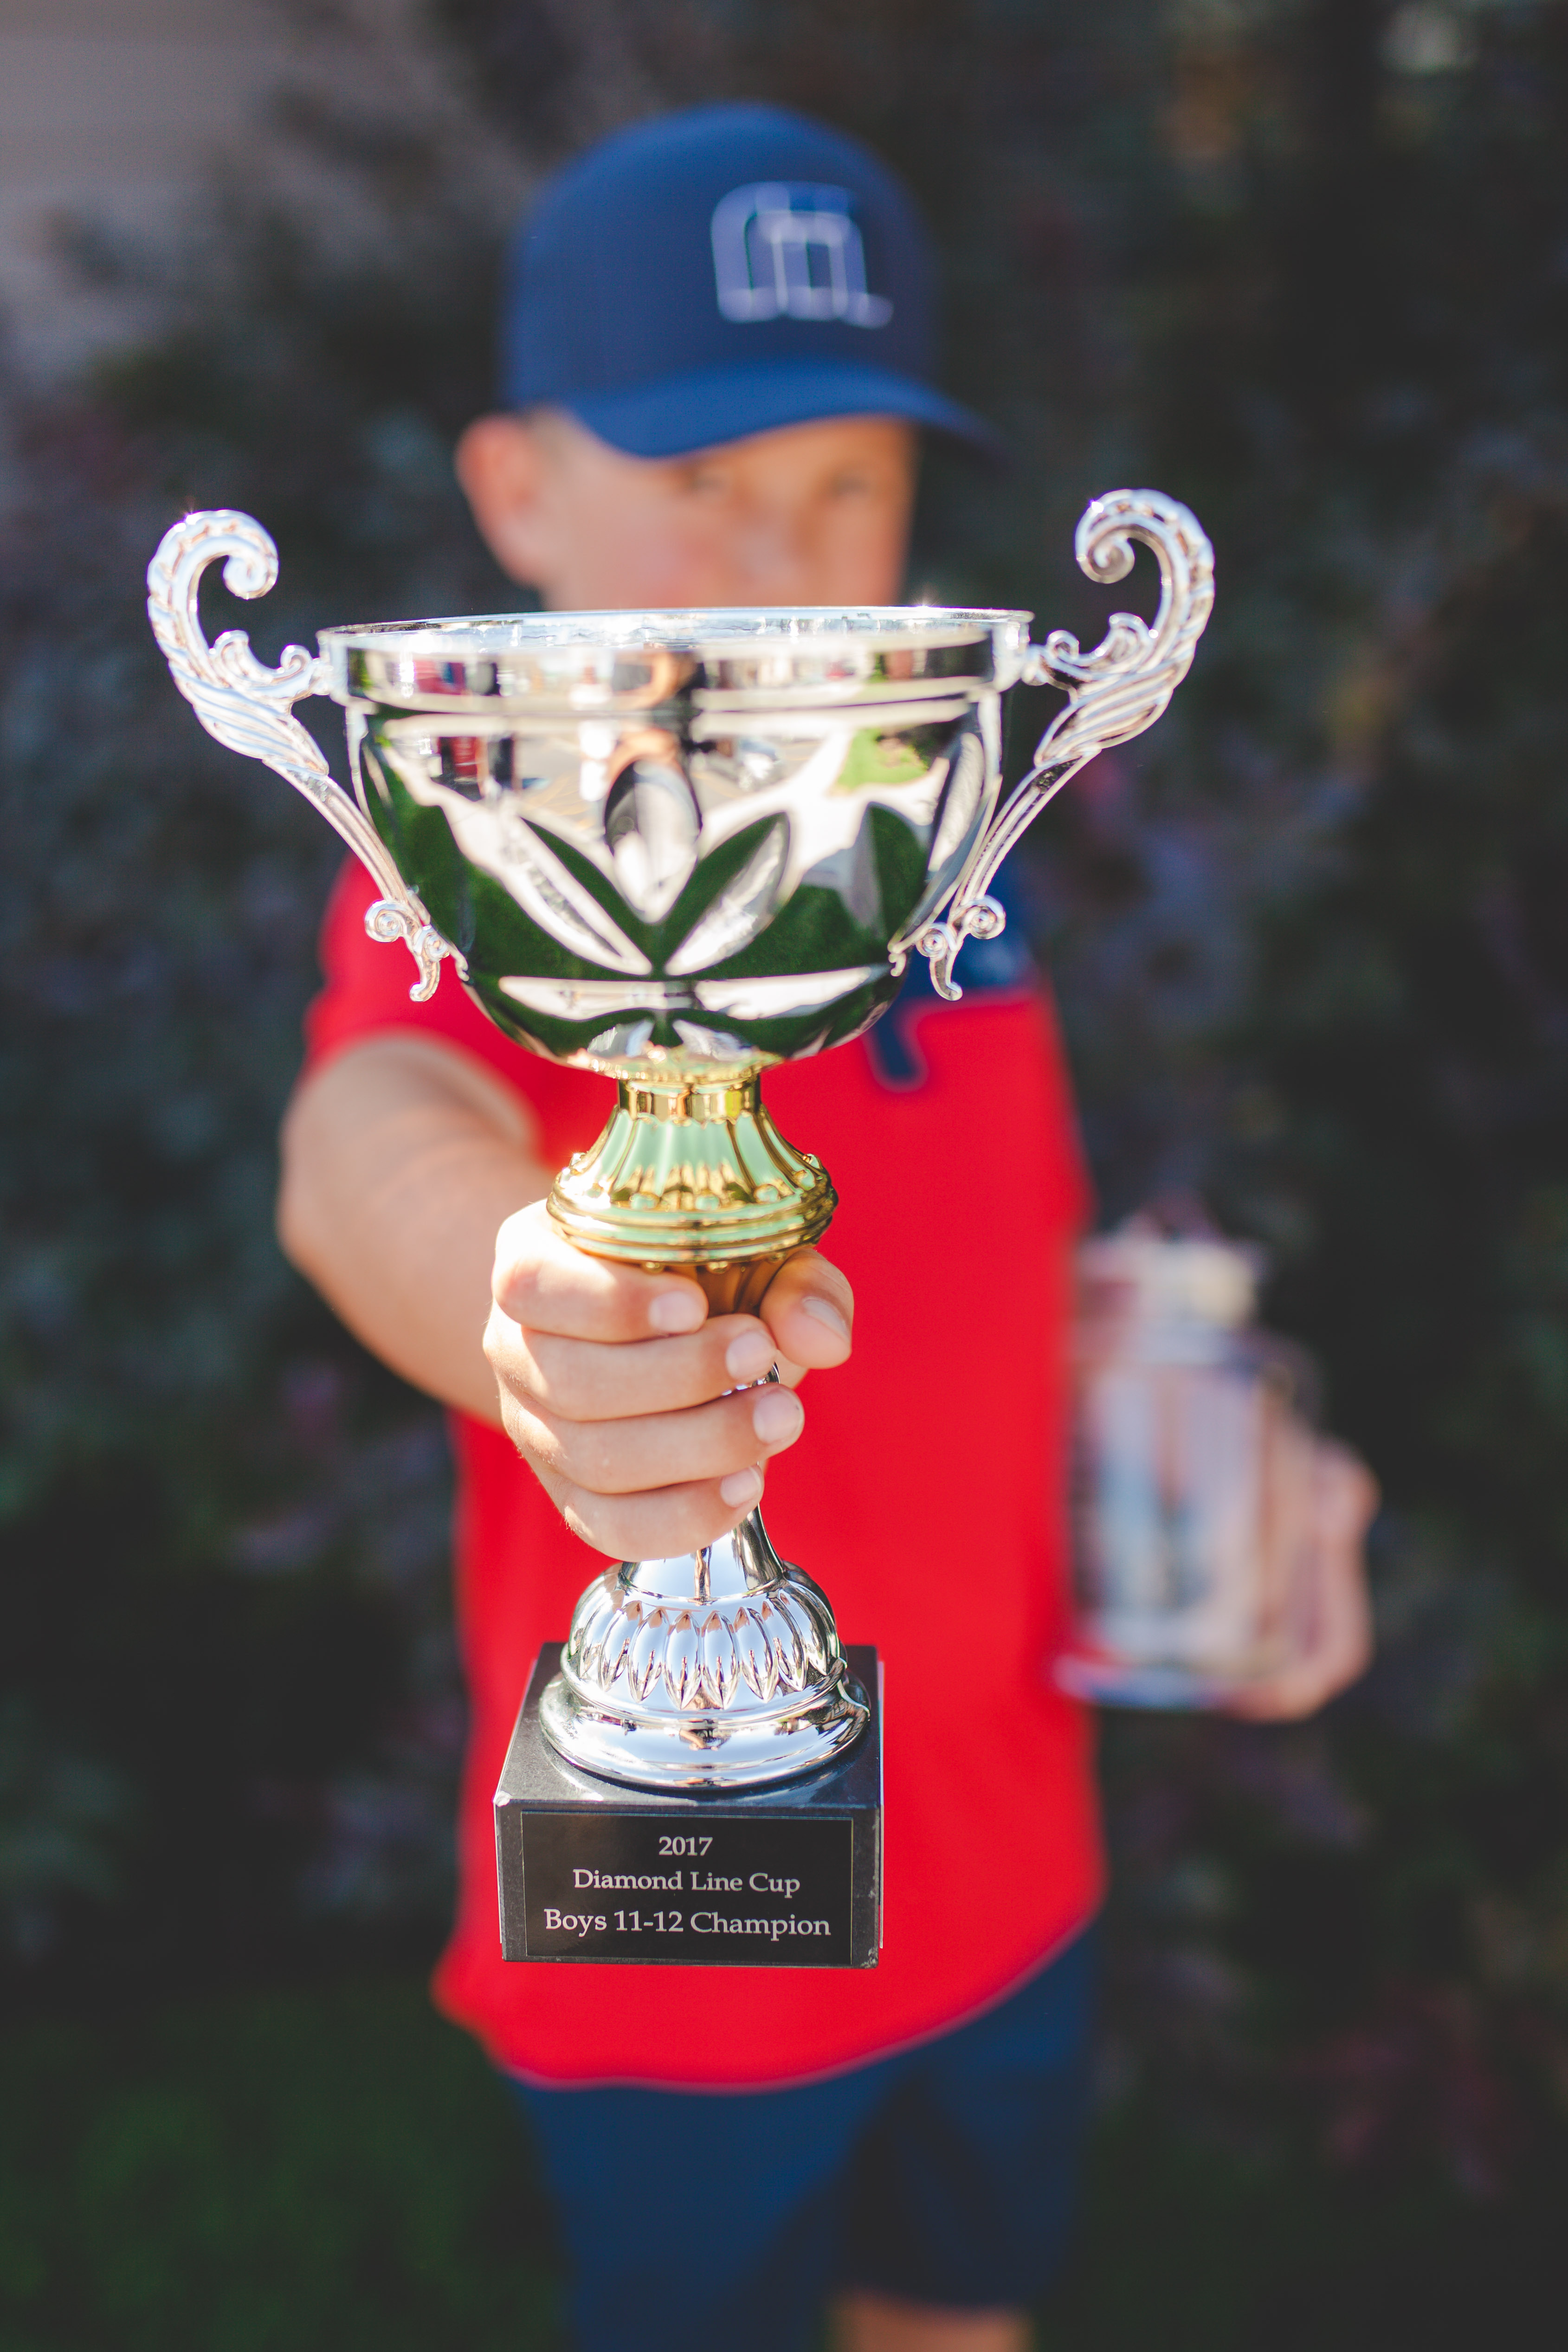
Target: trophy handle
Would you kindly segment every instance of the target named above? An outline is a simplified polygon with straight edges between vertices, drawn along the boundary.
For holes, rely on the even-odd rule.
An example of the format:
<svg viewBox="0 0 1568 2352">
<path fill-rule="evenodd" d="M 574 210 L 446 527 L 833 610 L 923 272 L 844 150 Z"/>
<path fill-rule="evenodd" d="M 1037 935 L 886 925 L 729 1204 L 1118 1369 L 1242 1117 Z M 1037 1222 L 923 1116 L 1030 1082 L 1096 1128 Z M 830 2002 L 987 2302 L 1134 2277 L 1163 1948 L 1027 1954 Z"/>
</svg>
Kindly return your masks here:
<svg viewBox="0 0 1568 2352">
<path fill-rule="evenodd" d="M 1077 526 L 1074 551 L 1081 569 L 1096 583 L 1113 584 L 1131 572 L 1138 540 L 1155 553 L 1161 574 L 1160 605 L 1152 625 L 1128 614 L 1113 614 L 1103 643 L 1085 655 L 1070 631 L 1057 631 L 1027 653 L 1021 681 L 1062 688 L 1070 698 L 1036 746 L 1033 767 L 993 818 L 947 908 L 906 941 L 928 958 L 936 992 L 951 1001 L 962 995 L 951 971 L 965 938 L 994 939 L 1005 927 L 1005 910 L 988 890 L 1002 861 L 1040 810 L 1068 781 L 1102 751 L 1140 735 L 1160 717 L 1187 670 L 1213 604 L 1213 551 L 1205 532 L 1186 507 L 1155 491 L 1110 492 L 1091 503 Z"/>
<path fill-rule="evenodd" d="M 165 532 L 147 572 L 149 619 L 174 680 L 207 731 L 228 749 L 265 762 L 309 800 L 365 866 L 383 894 L 366 913 L 366 931 L 382 943 L 402 939 L 420 971 L 410 997 L 423 1003 L 434 992 L 443 959 L 458 953 L 435 929 L 358 803 L 335 781 L 316 741 L 290 712 L 296 700 L 329 690 L 327 664 L 298 644 L 285 647 L 276 670 L 258 663 L 244 631 L 227 630 L 210 646 L 203 634 L 198 607 L 200 583 L 209 564 L 223 559 L 225 585 L 247 601 L 269 592 L 277 578 L 278 560 L 274 541 L 254 519 L 234 509 L 193 512 Z"/>
</svg>

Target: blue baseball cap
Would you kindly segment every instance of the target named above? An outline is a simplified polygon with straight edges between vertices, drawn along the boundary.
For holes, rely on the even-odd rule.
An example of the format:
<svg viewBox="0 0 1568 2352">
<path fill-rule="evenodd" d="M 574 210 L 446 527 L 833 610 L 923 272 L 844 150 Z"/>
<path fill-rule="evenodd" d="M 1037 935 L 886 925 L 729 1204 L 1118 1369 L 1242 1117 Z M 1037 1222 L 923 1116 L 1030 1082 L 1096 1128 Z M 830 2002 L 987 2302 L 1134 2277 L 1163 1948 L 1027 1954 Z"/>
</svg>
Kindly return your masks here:
<svg viewBox="0 0 1568 2352">
<path fill-rule="evenodd" d="M 503 317 L 501 399 L 512 409 L 544 404 L 566 409 L 603 441 L 639 457 L 674 457 L 783 426 L 841 415 L 891 415 L 941 431 L 995 458 L 1004 452 L 996 431 L 935 385 L 931 272 L 925 234 L 910 195 L 892 172 L 853 138 L 789 111 L 755 103 L 696 108 L 629 129 L 601 142 L 546 184 L 510 251 Z"/>
</svg>

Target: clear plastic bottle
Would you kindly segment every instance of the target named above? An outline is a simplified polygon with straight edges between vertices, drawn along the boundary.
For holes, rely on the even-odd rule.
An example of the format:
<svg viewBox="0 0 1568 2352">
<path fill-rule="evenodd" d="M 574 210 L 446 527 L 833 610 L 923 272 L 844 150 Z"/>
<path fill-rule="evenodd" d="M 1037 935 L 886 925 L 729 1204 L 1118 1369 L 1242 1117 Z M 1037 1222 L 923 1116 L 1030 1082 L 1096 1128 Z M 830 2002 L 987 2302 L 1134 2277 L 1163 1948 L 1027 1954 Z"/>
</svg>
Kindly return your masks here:
<svg viewBox="0 0 1568 2352">
<path fill-rule="evenodd" d="M 1103 1704 L 1206 1707 L 1287 1663 L 1299 1638 L 1312 1540 L 1312 1433 L 1308 1416 L 1311 1373 L 1306 1356 L 1254 1325 L 1260 1254 L 1227 1242 L 1189 1214 L 1174 1234 L 1157 1214 L 1145 1213 L 1081 1250 L 1073 1506 L 1078 1611 L 1075 1633 L 1053 1667 L 1061 1687 Z"/>
</svg>

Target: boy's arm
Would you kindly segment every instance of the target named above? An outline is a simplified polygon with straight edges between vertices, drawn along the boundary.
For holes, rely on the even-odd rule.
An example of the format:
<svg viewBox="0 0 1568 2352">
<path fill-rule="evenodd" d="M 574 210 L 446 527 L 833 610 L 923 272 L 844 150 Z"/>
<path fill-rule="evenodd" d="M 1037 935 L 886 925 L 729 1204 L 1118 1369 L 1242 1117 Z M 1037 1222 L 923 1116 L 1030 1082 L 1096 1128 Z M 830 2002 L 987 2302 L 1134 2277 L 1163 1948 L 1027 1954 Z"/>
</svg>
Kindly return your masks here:
<svg viewBox="0 0 1568 2352">
<path fill-rule="evenodd" d="M 283 1176 L 277 1219 L 282 1249 L 366 1347 L 408 1381 L 443 1402 L 497 1425 L 501 1418 L 496 1379 L 482 1350 L 497 1233 L 507 1217 L 549 1189 L 525 1104 L 469 1057 L 413 1035 L 395 1034 L 366 1038 L 305 1075 L 287 1110 L 281 1136 Z"/>
<path fill-rule="evenodd" d="M 813 1250 L 798 1253 L 774 1278 L 758 1316 L 712 1316 L 695 1280 L 584 1256 L 556 1236 L 542 1205 L 549 1182 L 526 1106 L 482 1066 L 445 1045 L 399 1034 L 367 1037 L 306 1076 L 285 1118 L 278 1227 L 284 1250 L 367 1346 L 417 1387 L 507 1430 L 574 1530 L 612 1557 L 667 1557 L 716 1539 L 761 1496 L 765 1459 L 796 1441 L 804 1417 L 793 1390 L 807 1369 L 836 1365 L 848 1358 L 852 1303 L 844 1277 Z M 783 1385 L 733 1394 L 777 1362 Z"/>
</svg>

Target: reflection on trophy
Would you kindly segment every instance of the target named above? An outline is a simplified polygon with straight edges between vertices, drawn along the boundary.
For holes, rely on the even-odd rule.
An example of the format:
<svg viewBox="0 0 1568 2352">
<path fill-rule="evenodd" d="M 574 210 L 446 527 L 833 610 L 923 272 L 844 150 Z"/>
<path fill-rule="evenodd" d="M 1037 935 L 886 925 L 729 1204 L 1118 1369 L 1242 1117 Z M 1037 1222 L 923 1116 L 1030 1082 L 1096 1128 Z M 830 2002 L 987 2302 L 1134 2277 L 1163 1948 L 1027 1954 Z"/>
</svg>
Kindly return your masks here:
<svg viewBox="0 0 1568 2352">
<path fill-rule="evenodd" d="M 1079 1608 L 1075 1637 L 1054 1664 L 1057 1682 L 1073 1695 L 1107 1704 L 1197 1708 L 1214 1706 L 1289 1663 L 1298 1643 L 1313 1544 L 1313 1433 L 1302 1413 L 1312 1382 L 1306 1357 L 1253 1322 L 1260 1255 L 1188 1216 L 1175 1233 L 1146 1213 L 1081 1249 L 1073 1510 Z"/>
<path fill-rule="evenodd" d="M 267 762 L 310 798 L 376 877 L 371 935 L 413 952 L 417 1000 L 434 992 L 444 960 L 498 1027 L 537 1051 L 613 1078 L 616 1098 L 598 1143 L 557 1175 L 549 1213 L 579 1248 L 627 1263 L 689 1268 L 720 1312 L 753 1307 L 783 1257 L 823 1234 L 836 1203 L 828 1171 L 774 1128 L 759 1092 L 766 1067 L 853 1039 L 889 1006 L 911 955 L 927 957 L 937 992 L 956 998 L 954 963 L 966 937 L 994 937 L 1005 919 L 988 886 L 1033 815 L 1088 759 L 1150 727 L 1186 670 L 1212 604 L 1212 551 L 1191 514 L 1156 493 L 1118 491 L 1092 504 L 1076 533 L 1077 561 L 1095 583 L 1124 578 L 1140 541 L 1157 557 L 1162 590 L 1154 623 L 1118 614 L 1092 652 L 1061 631 L 1031 646 L 1029 613 L 938 608 L 549 614 L 331 627 L 267 670 L 237 631 L 206 645 L 196 611 L 201 575 L 216 560 L 235 594 L 261 595 L 276 578 L 276 550 L 256 522 L 231 511 L 193 514 L 168 532 L 149 571 L 150 617 L 178 685 L 218 740 Z M 692 1808 L 746 1792 L 748 1824 L 832 1809 L 836 1772 L 860 1772 L 846 1805 L 873 1825 L 851 1868 L 856 1958 L 873 1962 L 877 1788 L 873 1669 L 851 1671 L 823 1590 L 777 1555 L 756 1511 L 727 1538 L 689 1557 L 621 1563 L 589 1585 L 561 1651 L 537 1670 L 508 1768 L 524 1814 L 607 1816 L 605 1782 L 627 1793 L 622 1816 L 691 1827 Z M 1065 696 L 1022 783 L 1002 798 L 1001 698 L 1020 679 Z M 338 786 L 291 704 L 326 692 L 345 707 L 354 794 Z M 548 1958 L 540 1928 L 512 1929 L 532 1861 L 501 1839 L 507 1949 Z M 626 1947 L 572 1957 L 655 1957 Z"/>
</svg>

